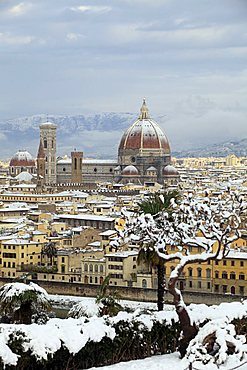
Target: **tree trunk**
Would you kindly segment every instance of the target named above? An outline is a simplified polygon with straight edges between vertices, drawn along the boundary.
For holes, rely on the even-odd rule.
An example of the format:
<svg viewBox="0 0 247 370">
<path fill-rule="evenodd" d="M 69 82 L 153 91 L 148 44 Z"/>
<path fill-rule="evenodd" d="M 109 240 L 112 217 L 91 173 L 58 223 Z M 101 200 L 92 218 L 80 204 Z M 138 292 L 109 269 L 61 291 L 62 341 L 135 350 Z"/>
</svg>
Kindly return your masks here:
<svg viewBox="0 0 247 370">
<path fill-rule="evenodd" d="M 31 308 L 31 301 L 27 301 L 27 302 L 21 304 L 19 311 L 19 322 L 22 324 L 31 324 L 32 309 Z"/>
<path fill-rule="evenodd" d="M 180 326 L 181 324 L 182 335 L 182 339 L 181 339 L 179 344 L 179 348 L 178 348 L 182 358 L 183 357 L 184 357 L 186 353 L 187 348 L 190 342 L 196 335 L 198 331 L 197 327 L 196 327 L 194 323 L 192 326 L 191 322 L 187 309 L 183 301 L 183 299 L 180 291 L 176 287 L 176 283 L 178 279 L 178 277 L 174 277 L 176 278 L 170 278 L 169 284 L 168 285 L 168 289 L 169 293 L 173 296 L 173 301 L 179 318 Z"/>
<path fill-rule="evenodd" d="M 157 278 L 158 282 L 157 295 L 157 301 L 158 311 L 162 311 L 164 306 L 164 300 L 165 282 L 165 274 L 164 261 L 162 260 L 160 260 L 158 265 L 157 266 Z"/>
</svg>

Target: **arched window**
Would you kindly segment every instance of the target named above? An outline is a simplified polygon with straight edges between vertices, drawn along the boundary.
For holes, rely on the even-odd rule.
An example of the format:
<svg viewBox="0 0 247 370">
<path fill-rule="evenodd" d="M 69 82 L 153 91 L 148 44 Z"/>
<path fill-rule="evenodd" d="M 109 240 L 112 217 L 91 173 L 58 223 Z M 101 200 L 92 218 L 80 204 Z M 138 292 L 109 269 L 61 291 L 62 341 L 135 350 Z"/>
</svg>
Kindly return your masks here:
<svg viewBox="0 0 247 370">
<path fill-rule="evenodd" d="M 87 284 L 88 284 L 88 276 L 85 276 L 84 279 L 84 283 Z"/>
<path fill-rule="evenodd" d="M 223 271 L 225 272 L 222 272 L 222 279 L 228 279 L 228 275 L 227 272 Z"/>
<path fill-rule="evenodd" d="M 93 281 L 92 276 L 90 276 L 90 282 L 92 285 Z"/>
<path fill-rule="evenodd" d="M 201 268 L 197 268 L 197 275 L 198 277 L 202 277 L 202 269 Z"/>
<path fill-rule="evenodd" d="M 95 277 L 95 284 L 98 284 L 98 279 L 99 278 Z"/>
<path fill-rule="evenodd" d="M 44 138 L 44 147 L 46 150 L 47 146 L 47 140 L 48 139 Z"/>
<path fill-rule="evenodd" d="M 206 276 L 207 278 L 211 278 L 211 270 L 210 269 L 206 269 Z"/>
<path fill-rule="evenodd" d="M 84 267 L 84 271 L 87 272 L 88 272 L 88 264 L 85 264 Z"/>
<path fill-rule="evenodd" d="M 147 288 L 147 281 L 148 280 L 144 279 L 142 281 L 142 288 Z"/>
<path fill-rule="evenodd" d="M 230 279 L 236 280 L 234 279 L 236 279 L 236 275 L 235 272 L 231 272 L 230 275 Z"/>
<path fill-rule="evenodd" d="M 189 276 L 192 277 L 193 275 L 193 269 L 190 267 L 188 270 Z"/>
<path fill-rule="evenodd" d="M 103 270 L 103 265 L 100 265 L 100 271 L 102 274 Z"/>
<path fill-rule="evenodd" d="M 92 272 L 93 272 L 93 265 L 91 263 L 89 266 L 89 271 Z"/>
<path fill-rule="evenodd" d="M 95 265 L 95 272 L 98 272 L 98 265 Z"/>
<path fill-rule="evenodd" d="M 231 294 L 235 294 L 235 286 L 232 286 L 231 289 Z"/>
<path fill-rule="evenodd" d="M 218 279 L 219 277 L 219 271 L 215 271 L 215 278 Z"/>
</svg>

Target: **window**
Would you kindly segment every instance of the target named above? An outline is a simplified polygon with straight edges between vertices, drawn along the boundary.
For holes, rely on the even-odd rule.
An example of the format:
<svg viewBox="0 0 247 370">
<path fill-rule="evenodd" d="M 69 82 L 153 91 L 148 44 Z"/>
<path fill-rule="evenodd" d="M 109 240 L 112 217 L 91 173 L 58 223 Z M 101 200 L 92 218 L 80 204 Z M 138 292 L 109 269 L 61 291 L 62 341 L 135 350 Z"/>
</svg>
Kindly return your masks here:
<svg viewBox="0 0 247 370">
<path fill-rule="evenodd" d="M 93 272 L 93 265 L 91 263 L 89 266 L 89 271 L 92 272 Z"/>
<path fill-rule="evenodd" d="M 198 277 L 202 277 L 202 272 L 201 268 L 198 268 L 197 271 L 197 275 Z"/>
<path fill-rule="evenodd" d="M 225 272 L 222 272 L 222 279 L 228 279 L 228 275 L 227 272 L 223 271 Z"/>
<path fill-rule="evenodd" d="M 242 273 L 240 273 L 239 276 L 239 280 L 245 280 L 245 275 Z"/>
<path fill-rule="evenodd" d="M 65 265 L 61 265 L 61 273 L 65 273 Z"/>
<path fill-rule="evenodd" d="M 231 272 L 230 275 L 230 279 L 234 279 L 235 281 L 236 277 L 236 274 L 233 272 Z"/>
<path fill-rule="evenodd" d="M 217 259 L 215 262 L 215 265 L 219 265 L 219 261 Z"/>
<path fill-rule="evenodd" d="M 188 269 L 189 275 L 191 278 L 193 275 L 193 269 L 191 268 Z"/>
<path fill-rule="evenodd" d="M 235 261 L 232 260 L 231 262 L 231 266 L 235 266 Z"/>
<path fill-rule="evenodd" d="M 148 280 L 144 279 L 142 281 L 142 288 L 147 288 L 147 281 Z"/>
<path fill-rule="evenodd" d="M 219 291 L 219 285 L 217 284 L 216 283 L 214 289 L 217 294 Z"/>
<path fill-rule="evenodd" d="M 84 271 L 87 272 L 88 272 L 88 264 L 85 264 L 84 267 Z"/>
<path fill-rule="evenodd" d="M 212 270 L 208 269 L 206 271 L 206 276 L 207 278 L 211 278 L 211 271 Z"/>
<path fill-rule="evenodd" d="M 100 265 L 100 271 L 102 274 L 103 270 L 103 265 Z"/>
<path fill-rule="evenodd" d="M 44 138 L 44 149 L 48 148 L 47 147 L 47 140 L 48 139 Z"/>
<path fill-rule="evenodd" d="M 215 271 L 215 278 L 218 279 L 219 277 L 219 272 L 217 271 Z"/>
<path fill-rule="evenodd" d="M 66 172 L 66 168 L 64 166 L 63 171 L 64 172 Z"/>
<path fill-rule="evenodd" d="M 94 172 L 96 173 L 97 172 L 97 168 L 94 168 Z"/>
<path fill-rule="evenodd" d="M 240 266 L 243 267 L 244 267 L 244 261 L 240 261 Z"/>
<path fill-rule="evenodd" d="M 222 288 L 223 293 L 227 293 L 227 285 L 223 285 Z"/>
<path fill-rule="evenodd" d="M 198 281 L 198 288 L 201 289 L 202 287 L 201 281 Z"/>
<path fill-rule="evenodd" d="M 211 289 L 211 283 L 209 282 L 207 282 L 207 289 Z"/>
<path fill-rule="evenodd" d="M 192 288 L 193 286 L 193 282 L 191 281 L 189 281 L 189 288 Z"/>
<path fill-rule="evenodd" d="M 239 291 L 240 295 L 244 295 L 244 286 L 239 286 Z"/>
<path fill-rule="evenodd" d="M 225 260 L 223 260 L 223 265 L 226 266 L 227 265 L 227 261 Z"/>
<path fill-rule="evenodd" d="M 95 277 L 95 284 L 98 284 L 98 279 L 99 278 Z"/>
<path fill-rule="evenodd" d="M 91 275 L 90 277 L 90 283 L 92 283 L 93 282 L 92 277 Z"/>
<path fill-rule="evenodd" d="M 98 272 L 98 265 L 96 263 L 95 268 L 95 272 Z"/>
</svg>

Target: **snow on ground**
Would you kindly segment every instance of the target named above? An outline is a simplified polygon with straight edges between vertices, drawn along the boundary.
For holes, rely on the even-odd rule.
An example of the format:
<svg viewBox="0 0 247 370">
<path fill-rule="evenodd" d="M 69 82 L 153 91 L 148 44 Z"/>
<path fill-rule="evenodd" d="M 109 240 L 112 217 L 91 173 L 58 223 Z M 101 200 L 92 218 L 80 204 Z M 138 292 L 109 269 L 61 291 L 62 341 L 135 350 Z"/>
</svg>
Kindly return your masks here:
<svg viewBox="0 0 247 370">
<path fill-rule="evenodd" d="M 121 301 L 121 304 L 130 306 L 135 309 L 135 312 L 130 313 L 123 311 L 119 312 L 117 316 L 111 318 L 103 317 L 98 317 L 95 315 L 97 306 L 94 298 L 89 298 L 69 296 L 57 296 L 51 295 L 48 297 L 61 306 L 71 307 L 73 303 L 77 303 L 81 302 L 91 314 L 89 320 L 84 317 L 77 319 L 70 318 L 62 320 L 57 318 L 51 319 L 44 325 L 33 324 L 29 325 L 0 324 L 0 356 L 3 360 L 4 364 L 9 364 L 16 365 L 18 357 L 8 346 L 8 341 L 11 334 L 18 335 L 17 332 L 20 331 L 24 334 L 24 350 L 28 350 L 39 359 L 46 359 L 48 355 L 57 351 L 62 345 L 66 347 L 71 354 L 75 354 L 91 340 L 98 343 L 105 335 L 113 339 L 115 336 L 115 330 L 110 325 L 122 320 L 129 321 L 137 320 L 143 324 L 150 331 L 155 321 L 165 321 L 169 324 L 178 320 L 178 318 L 173 306 L 166 305 L 164 311 L 156 311 L 156 303 L 149 303 L 126 301 Z M 197 324 L 210 320 L 204 327 L 210 324 L 217 329 L 217 322 L 222 321 L 224 325 L 223 329 L 228 328 L 231 321 L 235 318 L 247 317 L 247 300 L 241 302 L 223 303 L 217 306 L 207 306 L 203 304 L 199 305 L 191 304 L 188 308 L 191 319 Z M 121 363 L 101 368 L 107 370 L 137 369 L 148 370 L 183 370 L 188 369 L 189 359 L 180 360 L 177 352 L 172 354 L 156 356 L 143 360 L 139 360 Z M 202 361 L 193 363 L 193 369 L 204 370 L 230 370 L 234 369 L 247 370 L 247 348 L 244 341 L 243 360 L 242 355 L 238 359 L 238 354 L 227 356 L 225 363 L 219 366 L 214 365 L 212 362 L 207 365 L 202 365 Z M 151 314 L 143 313 L 143 308 L 153 310 Z M 200 343 L 200 338 L 195 337 L 196 343 Z M 243 366 L 239 367 L 242 361 L 246 361 Z"/>
<path fill-rule="evenodd" d="M 87 370 L 99 370 L 97 369 L 106 370 L 167 370 L 188 370 L 189 364 L 188 360 L 179 358 L 179 352 L 170 354 L 150 357 L 143 360 L 138 360 L 118 363 L 113 365 L 101 367 L 94 367 Z M 247 370 L 247 363 L 243 363 L 240 367 L 237 364 L 234 359 L 229 358 L 226 364 L 224 364 L 218 367 L 218 366 L 210 364 L 211 365 L 204 365 L 197 363 L 192 364 L 192 370 L 231 370 L 235 369 L 242 370 Z"/>
</svg>

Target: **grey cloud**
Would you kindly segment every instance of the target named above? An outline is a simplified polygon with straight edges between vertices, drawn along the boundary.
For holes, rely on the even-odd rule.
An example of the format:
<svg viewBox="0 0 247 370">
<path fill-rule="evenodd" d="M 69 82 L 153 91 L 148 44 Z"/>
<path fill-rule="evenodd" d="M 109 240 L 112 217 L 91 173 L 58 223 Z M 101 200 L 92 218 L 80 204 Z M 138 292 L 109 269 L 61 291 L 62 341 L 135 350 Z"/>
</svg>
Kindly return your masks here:
<svg viewBox="0 0 247 370">
<path fill-rule="evenodd" d="M 245 127 L 243 117 L 247 110 L 246 105 L 247 25 L 247 6 L 245 0 L 210 0 L 206 1 L 190 0 L 118 0 L 96 0 L 92 1 L 64 0 L 21 1 L 11 0 L 0 2 L 0 47 L 2 52 L 0 56 L 0 118 L 4 118 L 38 113 L 73 114 L 102 111 L 135 111 L 139 109 L 140 98 L 147 96 L 150 108 L 154 114 L 166 115 L 168 127 L 174 140 L 179 140 L 172 128 L 176 125 L 180 128 L 182 123 L 187 127 L 185 135 L 196 140 L 207 133 L 206 127 L 219 127 L 215 131 L 215 138 L 221 137 L 220 129 L 230 135 L 244 135 Z M 19 4 L 22 4 L 18 16 L 8 12 Z M 230 124 L 233 118 L 236 123 L 234 132 Z"/>
</svg>

